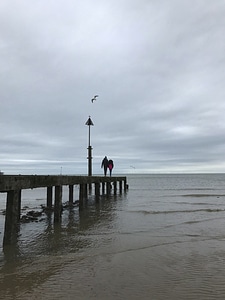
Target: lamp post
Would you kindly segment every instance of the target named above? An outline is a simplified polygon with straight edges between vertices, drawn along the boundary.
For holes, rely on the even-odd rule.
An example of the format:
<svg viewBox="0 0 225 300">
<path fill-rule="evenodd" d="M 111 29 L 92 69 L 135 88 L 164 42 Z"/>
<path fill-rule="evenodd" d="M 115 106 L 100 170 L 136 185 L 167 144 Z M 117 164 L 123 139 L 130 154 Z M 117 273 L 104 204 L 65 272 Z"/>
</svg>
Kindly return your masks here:
<svg viewBox="0 0 225 300">
<path fill-rule="evenodd" d="M 92 150 L 90 138 L 90 126 L 93 126 L 94 125 L 92 121 L 90 115 L 86 123 L 84 124 L 88 126 L 89 126 L 88 144 L 88 158 L 87 156 L 88 162 L 88 176 L 92 176 Z"/>
</svg>

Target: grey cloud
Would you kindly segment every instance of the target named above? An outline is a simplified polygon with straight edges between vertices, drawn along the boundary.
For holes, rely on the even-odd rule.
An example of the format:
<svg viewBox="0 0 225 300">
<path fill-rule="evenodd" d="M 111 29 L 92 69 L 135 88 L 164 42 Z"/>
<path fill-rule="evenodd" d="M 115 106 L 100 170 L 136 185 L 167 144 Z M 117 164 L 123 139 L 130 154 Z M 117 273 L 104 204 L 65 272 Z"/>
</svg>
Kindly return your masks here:
<svg viewBox="0 0 225 300">
<path fill-rule="evenodd" d="M 223 172 L 224 164 L 223 152 L 224 146 L 224 68 L 224 21 L 225 6 L 224 1 L 156 1 L 110 1 L 56 2 L 39 1 L 34 3 L 24 0 L 19 3 L 4 0 L 0 5 L 0 50 L 1 54 L 0 89 L 1 106 L 0 115 L 0 169 L 8 173 L 58 173 L 61 167 L 67 173 L 87 173 L 87 155 L 88 129 L 85 123 L 90 114 L 95 126 L 91 127 L 91 141 L 93 148 L 93 168 L 95 173 L 101 173 L 100 164 L 102 156 L 108 155 L 114 159 L 117 172 Z M 93 105 L 90 101 L 94 94 L 100 94 L 98 99 Z"/>
</svg>

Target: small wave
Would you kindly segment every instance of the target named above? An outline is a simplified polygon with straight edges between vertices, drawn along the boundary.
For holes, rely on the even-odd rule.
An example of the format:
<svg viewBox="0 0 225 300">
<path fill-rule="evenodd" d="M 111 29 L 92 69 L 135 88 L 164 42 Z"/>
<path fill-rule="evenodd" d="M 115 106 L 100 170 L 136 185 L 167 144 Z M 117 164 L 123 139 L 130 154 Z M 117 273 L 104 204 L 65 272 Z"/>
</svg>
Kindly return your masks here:
<svg viewBox="0 0 225 300">
<path fill-rule="evenodd" d="M 186 210 L 177 210 L 161 211 L 148 211 L 144 210 L 136 211 L 128 211 L 131 213 L 138 213 L 146 215 L 151 214 L 171 214 L 184 213 L 188 213 L 203 212 L 207 212 L 211 213 L 216 212 L 224 212 L 225 210 L 225 209 L 214 209 L 204 208 L 206 209 Z"/>
<path fill-rule="evenodd" d="M 204 206 L 202 205 L 207 206 L 215 206 L 215 203 L 211 202 L 213 203 L 203 202 L 191 202 L 193 203 L 187 202 L 176 201 L 172 202 L 173 204 L 180 205 L 189 205 L 191 204 L 193 206 Z"/>
<path fill-rule="evenodd" d="M 180 196 L 184 197 L 224 197 L 225 195 L 223 194 L 185 194 Z"/>
<path fill-rule="evenodd" d="M 187 237 L 195 237 L 193 238 L 197 237 L 195 238 L 202 237 L 202 235 L 196 234 L 186 234 Z"/>
</svg>

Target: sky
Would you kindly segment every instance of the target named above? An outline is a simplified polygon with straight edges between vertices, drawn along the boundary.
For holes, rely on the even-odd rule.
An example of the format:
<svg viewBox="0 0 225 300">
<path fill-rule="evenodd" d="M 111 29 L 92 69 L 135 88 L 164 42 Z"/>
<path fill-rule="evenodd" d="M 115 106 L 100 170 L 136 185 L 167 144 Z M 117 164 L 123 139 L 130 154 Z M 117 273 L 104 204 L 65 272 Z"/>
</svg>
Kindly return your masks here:
<svg viewBox="0 0 225 300">
<path fill-rule="evenodd" d="M 92 150 L 92 174 L 103 174 L 100 163 L 105 156 L 114 160 L 114 174 L 153 173 L 225 173 L 225 120 L 225 0 L 81 0 L 40 0 L 36 1 L 24 0 L 1 0 L 0 5 L 0 170 L 7 174 L 87 174 L 88 170 L 87 149 L 89 141 L 89 126 L 85 124 L 90 115 L 94 125 L 90 127 L 90 135 Z M 90 102 L 94 95 L 99 95 L 96 101 Z"/>
</svg>

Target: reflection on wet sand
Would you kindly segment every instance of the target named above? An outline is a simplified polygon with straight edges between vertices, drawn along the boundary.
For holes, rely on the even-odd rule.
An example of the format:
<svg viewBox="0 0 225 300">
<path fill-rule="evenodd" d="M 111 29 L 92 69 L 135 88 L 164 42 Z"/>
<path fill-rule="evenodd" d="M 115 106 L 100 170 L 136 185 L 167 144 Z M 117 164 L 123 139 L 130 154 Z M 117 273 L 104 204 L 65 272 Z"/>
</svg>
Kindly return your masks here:
<svg viewBox="0 0 225 300">
<path fill-rule="evenodd" d="M 24 292 L 31 289 L 35 286 L 44 283 L 47 279 L 55 274 L 68 264 L 75 259 L 74 254 L 78 259 L 81 250 L 91 248 L 97 241 L 88 233 L 103 223 L 113 223 L 114 213 L 113 205 L 114 207 L 117 196 L 112 196 L 108 197 L 104 196 L 97 201 L 95 201 L 94 197 L 85 202 L 82 208 L 72 206 L 68 206 L 63 212 L 62 218 L 60 222 L 55 222 L 51 212 L 47 212 L 45 221 L 39 223 L 18 225 L 18 230 L 16 242 L 11 245 L 4 246 L 4 259 L 1 263 L 0 282 L 0 299 L 14 299 L 15 296 L 19 297 Z"/>
</svg>

